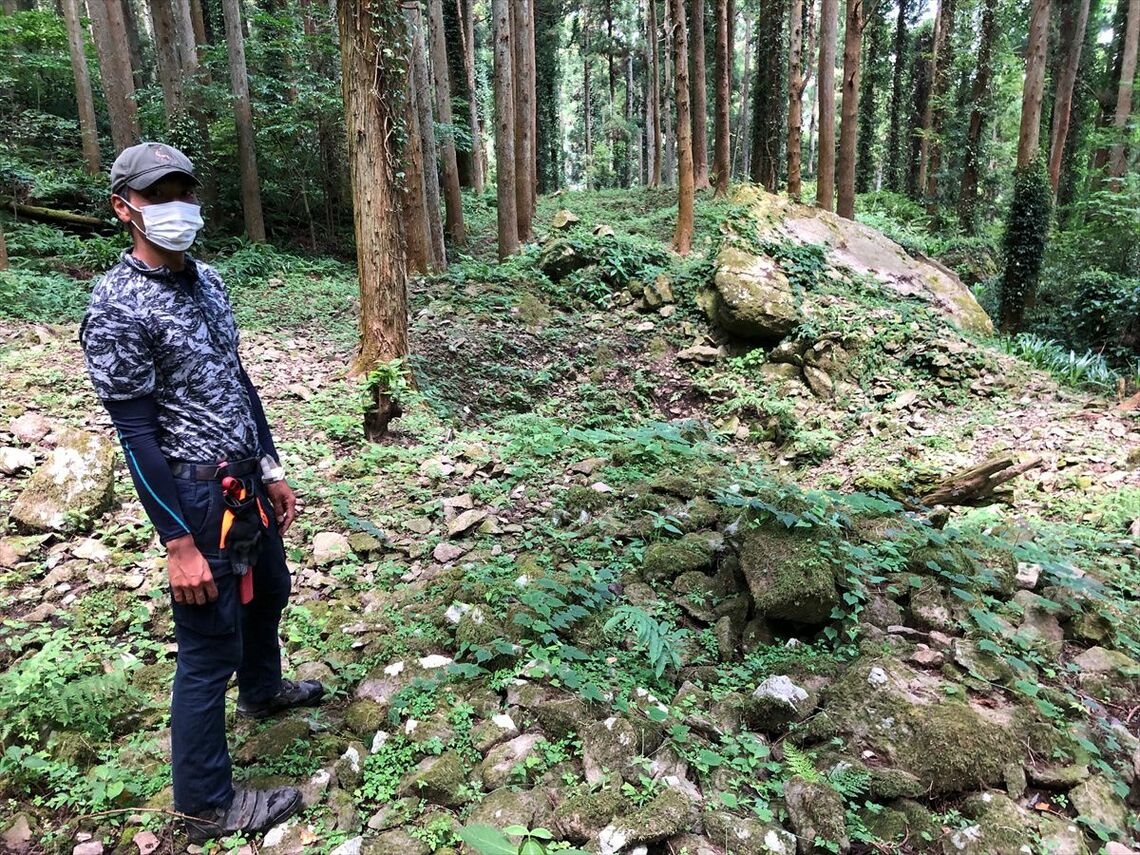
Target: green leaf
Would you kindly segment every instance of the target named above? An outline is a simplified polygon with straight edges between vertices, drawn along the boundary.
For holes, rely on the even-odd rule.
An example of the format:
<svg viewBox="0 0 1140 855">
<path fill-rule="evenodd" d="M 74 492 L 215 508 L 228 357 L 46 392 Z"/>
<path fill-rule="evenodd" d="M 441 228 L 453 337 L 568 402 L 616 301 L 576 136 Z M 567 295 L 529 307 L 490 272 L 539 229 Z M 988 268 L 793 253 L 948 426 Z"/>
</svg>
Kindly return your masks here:
<svg viewBox="0 0 1140 855">
<path fill-rule="evenodd" d="M 504 836 L 502 832 L 490 826 L 475 824 L 462 829 L 458 833 L 458 837 L 465 843 L 477 851 L 481 855 L 518 855 L 518 847 Z"/>
<path fill-rule="evenodd" d="M 669 714 L 667 709 L 664 709 L 658 706 L 651 706 L 646 709 L 646 716 L 651 721 L 659 723 L 665 721 L 668 717 Z"/>
<path fill-rule="evenodd" d="M 719 796 L 722 802 L 728 807 L 733 809 L 739 807 L 739 800 L 734 794 L 726 792 L 720 792 Z"/>
<path fill-rule="evenodd" d="M 515 824 L 507 826 L 503 829 L 503 833 L 510 836 L 527 836 L 530 832 L 526 826 Z"/>
<path fill-rule="evenodd" d="M 722 756 L 707 749 L 702 749 L 698 755 L 699 762 L 710 767 L 716 767 L 722 765 L 724 761 Z"/>
<path fill-rule="evenodd" d="M 533 839 L 527 839 L 519 846 L 518 855 L 547 855 L 545 847 L 539 842 Z"/>
</svg>

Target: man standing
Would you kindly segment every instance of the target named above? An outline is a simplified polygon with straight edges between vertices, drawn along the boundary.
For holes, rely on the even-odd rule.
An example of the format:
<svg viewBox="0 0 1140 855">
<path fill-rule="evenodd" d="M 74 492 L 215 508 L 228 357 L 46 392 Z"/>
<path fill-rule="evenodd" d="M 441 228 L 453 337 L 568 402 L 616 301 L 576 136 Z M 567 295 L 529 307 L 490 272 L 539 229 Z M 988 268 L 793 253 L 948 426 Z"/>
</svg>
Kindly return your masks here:
<svg viewBox="0 0 1140 855">
<path fill-rule="evenodd" d="M 116 427 L 139 498 L 165 546 L 178 652 L 171 708 L 172 765 L 175 809 L 186 816 L 189 835 L 195 842 L 240 831 L 254 834 L 282 821 L 300 808 L 300 793 L 293 787 L 256 791 L 234 789 L 225 730 L 225 691 L 236 670 L 239 715 L 261 718 L 287 708 L 318 703 L 325 691 L 319 682 L 282 680 L 277 626 L 291 586 L 281 539 L 296 515 L 295 495 L 285 479 L 261 402 L 238 357 L 238 334 L 224 285 L 216 271 L 185 254 L 203 224 L 194 189 L 200 184 L 188 157 L 172 147 L 148 142 L 123 150 L 111 169 L 112 208 L 132 236 L 132 247 L 95 287 L 79 333 L 92 383 Z"/>
</svg>

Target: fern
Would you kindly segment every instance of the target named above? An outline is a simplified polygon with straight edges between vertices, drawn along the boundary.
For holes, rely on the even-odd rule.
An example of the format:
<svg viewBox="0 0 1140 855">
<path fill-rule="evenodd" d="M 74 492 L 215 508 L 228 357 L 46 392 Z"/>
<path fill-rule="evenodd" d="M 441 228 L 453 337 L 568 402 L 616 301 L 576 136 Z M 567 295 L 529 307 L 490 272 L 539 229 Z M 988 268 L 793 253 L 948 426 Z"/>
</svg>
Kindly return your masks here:
<svg viewBox="0 0 1140 855">
<path fill-rule="evenodd" d="M 828 772 L 827 783 L 843 797 L 846 802 L 862 797 L 868 789 L 870 778 L 870 774 L 866 770 L 857 768 L 847 762 L 839 762 Z"/>
<path fill-rule="evenodd" d="M 823 783 L 824 779 L 820 772 L 815 768 L 811 756 L 789 743 L 784 744 L 784 761 L 790 776 L 799 777 L 809 783 Z"/>
<path fill-rule="evenodd" d="M 685 635 L 685 631 L 674 628 L 664 621 L 658 621 L 644 610 L 633 605 L 621 605 L 616 608 L 613 615 L 606 623 L 604 627 L 605 632 L 611 633 L 620 628 L 633 633 L 639 646 L 646 649 L 648 658 L 656 676 L 660 679 L 667 667 L 679 668 L 682 664 L 678 648 Z"/>
</svg>

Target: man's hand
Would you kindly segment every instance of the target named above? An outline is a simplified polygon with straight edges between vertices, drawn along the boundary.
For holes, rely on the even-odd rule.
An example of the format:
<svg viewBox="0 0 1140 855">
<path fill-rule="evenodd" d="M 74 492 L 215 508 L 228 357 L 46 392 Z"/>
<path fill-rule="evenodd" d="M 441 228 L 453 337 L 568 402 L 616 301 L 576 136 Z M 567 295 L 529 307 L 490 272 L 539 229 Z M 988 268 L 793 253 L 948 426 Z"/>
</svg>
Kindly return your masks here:
<svg viewBox="0 0 1140 855">
<path fill-rule="evenodd" d="M 266 484 L 265 489 L 272 504 L 279 530 L 279 534 L 284 535 L 290 527 L 296 516 L 296 497 L 292 489 L 284 479 Z"/>
<path fill-rule="evenodd" d="M 217 600 L 218 592 L 209 566 L 189 534 L 167 542 L 168 570 L 169 579 L 175 602 L 180 603 L 201 605 Z"/>
</svg>

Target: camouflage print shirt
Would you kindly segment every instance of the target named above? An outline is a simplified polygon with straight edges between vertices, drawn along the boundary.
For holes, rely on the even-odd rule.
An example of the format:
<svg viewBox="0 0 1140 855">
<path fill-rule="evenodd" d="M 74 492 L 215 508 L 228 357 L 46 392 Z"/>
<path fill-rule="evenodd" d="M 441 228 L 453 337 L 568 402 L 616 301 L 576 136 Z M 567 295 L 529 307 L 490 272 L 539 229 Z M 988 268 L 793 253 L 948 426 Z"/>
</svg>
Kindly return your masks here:
<svg viewBox="0 0 1140 855">
<path fill-rule="evenodd" d="M 161 451 L 170 460 L 209 463 L 255 457 L 258 453 L 257 428 L 238 358 L 238 333 L 225 287 L 216 270 L 187 256 L 185 270 L 175 273 L 165 267 L 151 268 L 127 252 L 96 285 L 79 333 L 89 371 L 97 396 L 106 401 L 130 400 L 153 394 L 157 406 L 159 427 L 158 440 Z"/>
</svg>

